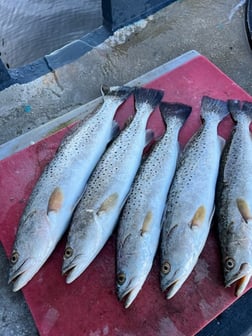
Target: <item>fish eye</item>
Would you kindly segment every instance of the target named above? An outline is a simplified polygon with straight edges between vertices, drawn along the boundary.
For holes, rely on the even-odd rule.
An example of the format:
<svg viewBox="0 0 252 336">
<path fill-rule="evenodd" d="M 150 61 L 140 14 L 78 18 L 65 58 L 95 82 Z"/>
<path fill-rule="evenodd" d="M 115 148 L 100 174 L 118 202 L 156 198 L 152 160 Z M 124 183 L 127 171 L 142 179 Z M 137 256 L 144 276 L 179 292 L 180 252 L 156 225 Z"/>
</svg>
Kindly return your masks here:
<svg viewBox="0 0 252 336">
<path fill-rule="evenodd" d="M 168 274 L 169 273 L 171 268 L 170 264 L 166 261 L 167 262 L 164 262 L 161 268 L 161 272 L 164 274 Z"/>
<path fill-rule="evenodd" d="M 121 272 L 117 274 L 117 281 L 119 285 L 125 284 L 123 283 L 126 281 L 126 277 L 125 273 Z"/>
<path fill-rule="evenodd" d="M 19 257 L 19 256 L 18 252 L 14 250 L 11 256 L 10 261 L 13 265 L 14 264 L 18 261 Z"/>
<path fill-rule="evenodd" d="M 228 271 L 232 270 L 234 268 L 235 264 L 235 260 L 233 258 L 229 257 L 225 260 L 225 269 Z"/>
<path fill-rule="evenodd" d="M 66 259 L 70 258 L 73 254 L 73 249 L 71 247 L 67 247 L 65 250 L 64 255 L 64 259 Z"/>
</svg>

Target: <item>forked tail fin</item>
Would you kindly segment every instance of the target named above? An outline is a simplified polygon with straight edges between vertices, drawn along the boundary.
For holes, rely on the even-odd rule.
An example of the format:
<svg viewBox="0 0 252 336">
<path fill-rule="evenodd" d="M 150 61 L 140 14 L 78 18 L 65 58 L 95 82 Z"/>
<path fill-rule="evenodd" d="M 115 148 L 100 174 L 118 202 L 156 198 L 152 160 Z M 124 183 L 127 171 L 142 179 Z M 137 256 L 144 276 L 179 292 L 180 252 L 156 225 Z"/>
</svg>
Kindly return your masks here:
<svg viewBox="0 0 252 336">
<path fill-rule="evenodd" d="M 191 106 L 186 105 L 181 103 L 177 103 L 161 102 L 159 107 L 162 117 L 166 124 L 170 121 L 168 120 L 172 118 L 177 118 L 181 120 L 181 124 L 183 124 L 186 120 L 190 114 L 192 109 Z"/>
<path fill-rule="evenodd" d="M 221 100 L 212 98 L 207 96 L 203 96 L 202 98 L 201 105 L 201 116 L 203 120 L 206 120 L 214 117 L 215 115 L 219 122 L 226 117 L 229 113 L 226 102 Z"/>
<path fill-rule="evenodd" d="M 164 92 L 160 90 L 144 88 L 136 88 L 134 93 L 135 99 L 135 105 L 137 110 L 141 108 L 143 104 L 147 104 L 151 106 L 152 109 L 155 109 L 156 106 L 158 106 L 162 99 L 164 94 Z"/>
<path fill-rule="evenodd" d="M 236 100 L 228 100 L 228 108 L 234 121 L 238 121 L 238 120 L 241 116 L 243 119 L 245 115 L 250 123 L 252 120 L 252 102 Z"/>
<path fill-rule="evenodd" d="M 106 98 L 119 97 L 122 102 L 128 98 L 134 91 L 135 89 L 134 87 L 122 86 L 117 86 L 109 87 L 105 85 L 102 85 L 101 88 L 101 92 L 105 101 Z"/>
</svg>

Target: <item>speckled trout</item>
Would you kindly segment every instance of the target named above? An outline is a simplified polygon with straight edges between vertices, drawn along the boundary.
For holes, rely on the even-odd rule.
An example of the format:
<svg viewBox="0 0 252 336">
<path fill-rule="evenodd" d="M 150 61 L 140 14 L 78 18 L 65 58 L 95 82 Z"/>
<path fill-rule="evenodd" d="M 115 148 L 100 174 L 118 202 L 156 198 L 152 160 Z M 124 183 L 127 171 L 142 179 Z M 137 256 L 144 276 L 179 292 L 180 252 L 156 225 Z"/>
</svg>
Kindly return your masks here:
<svg viewBox="0 0 252 336">
<path fill-rule="evenodd" d="M 232 100 L 228 102 L 229 110 L 236 124 L 231 137 L 224 149 L 221 162 L 217 186 L 216 201 L 216 216 L 218 223 L 219 236 L 221 245 L 225 285 L 229 286 L 236 282 L 236 296 L 241 295 L 245 289 L 252 275 L 252 136 L 249 127 L 252 120 L 252 102 L 244 102 Z"/>
<path fill-rule="evenodd" d="M 153 110 L 160 102 L 163 96 L 163 92 L 151 89 L 137 88 L 134 94 L 135 98 L 136 113 L 131 123 L 120 134 L 107 150 L 102 157 L 91 176 L 88 182 L 86 190 L 74 214 L 67 241 L 64 257 L 62 272 L 67 275 L 66 282 L 70 283 L 76 279 L 89 265 L 100 251 L 114 230 L 117 220 L 141 161 L 143 150 L 149 138 L 153 137 L 153 131 L 146 131 L 146 125 L 149 117 Z"/>
<path fill-rule="evenodd" d="M 191 111 L 191 107 L 181 104 L 175 104 L 163 102 L 160 105 L 161 114 L 166 125 L 166 130 L 162 138 L 155 145 L 148 157 L 141 166 L 132 186 L 121 216 L 119 223 L 117 242 L 117 293 L 120 300 L 126 297 L 125 304 L 125 308 L 128 308 L 134 300 L 141 289 L 151 269 L 158 245 L 161 228 L 161 220 L 167 195 L 175 170 L 180 147 L 178 140 L 178 133 Z"/>
<path fill-rule="evenodd" d="M 32 192 L 19 224 L 10 261 L 9 283 L 13 282 L 13 292 L 21 289 L 34 275 L 38 271 L 48 258 L 65 231 L 72 215 L 74 209 L 82 193 L 88 179 L 97 162 L 105 150 L 108 143 L 119 128 L 113 120 L 116 110 L 133 91 L 133 89 L 128 87 L 114 87 L 110 88 L 102 87 L 104 102 L 100 109 L 85 120 L 72 134 L 65 138 L 52 161 L 46 167 Z"/>
<path fill-rule="evenodd" d="M 201 104 L 201 117 L 203 121 L 202 126 L 189 141 L 184 149 L 180 158 L 168 196 L 166 209 L 163 218 L 163 227 L 161 237 L 161 288 L 163 291 L 167 290 L 167 299 L 171 298 L 179 289 L 188 277 L 193 269 L 204 246 L 209 232 L 211 220 L 214 212 L 214 204 L 215 190 L 220 158 L 224 144 L 224 140 L 219 137 L 217 133 L 217 127 L 219 123 L 228 113 L 226 102 L 213 99 L 204 95 Z"/>
</svg>

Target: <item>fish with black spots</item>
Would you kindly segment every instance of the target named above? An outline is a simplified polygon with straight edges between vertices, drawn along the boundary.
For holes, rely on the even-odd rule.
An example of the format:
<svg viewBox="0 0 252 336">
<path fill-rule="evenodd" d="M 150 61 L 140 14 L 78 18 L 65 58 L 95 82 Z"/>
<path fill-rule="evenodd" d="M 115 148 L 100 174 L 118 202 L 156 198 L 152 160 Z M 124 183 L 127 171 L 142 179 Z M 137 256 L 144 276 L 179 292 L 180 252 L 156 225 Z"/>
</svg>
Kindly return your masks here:
<svg viewBox="0 0 252 336">
<path fill-rule="evenodd" d="M 236 124 L 231 136 L 224 149 L 221 161 L 220 170 L 217 184 L 216 201 L 216 216 L 221 246 L 225 286 L 227 287 L 236 284 L 235 295 L 239 296 L 244 292 L 252 275 L 252 136 L 249 127 L 252 121 L 252 102 L 244 102 L 236 100 L 230 100 L 227 105 Z"/>
<path fill-rule="evenodd" d="M 66 276 L 66 282 L 70 283 L 80 276 L 90 264 L 101 250 L 114 230 L 118 218 L 134 178 L 141 162 L 143 150 L 146 145 L 153 137 L 153 132 L 145 129 L 149 116 L 160 102 L 163 96 L 163 91 L 151 89 L 139 88 L 134 91 L 135 98 L 136 114 L 131 122 L 120 134 L 107 150 L 102 157 L 91 176 L 84 194 L 74 213 L 67 240 L 64 257 L 62 271 Z"/>
<path fill-rule="evenodd" d="M 52 160 L 46 167 L 35 186 L 28 200 L 27 204 L 20 220 L 10 260 L 9 283 L 13 283 L 13 291 L 17 291 L 27 284 L 42 266 L 53 251 L 56 245 L 66 230 L 74 209 L 82 194 L 88 179 L 96 164 L 105 150 L 109 142 L 118 132 L 119 128 L 117 123 L 113 119 L 118 108 L 132 93 L 134 89 L 129 87 L 114 87 L 108 88 L 104 86 L 102 90 L 104 102 L 98 111 L 87 117 L 74 132 L 65 138 L 59 148 L 56 154 Z"/>
<path fill-rule="evenodd" d="M 210 226 L 214 211 L 214 204 L 215 190 L 220 158 L 225 141 L 217 135 L 217 129 L 218 125 L 223 118 L 228 115 L 228 111 L 226 102 L 205 96 L 201 100 L 201 118 L 203 122 L 199 129 L 189 141 L 182 152 L 167 199 L 167 203 L 163 218 L 163 226 L 161 236 L 161 268 L 160 272 L 161 290 L 167 291 L 166 296 L 168 299 L 174 296 L 188 277 L 193 269 L 204 246 L 210 229 Z"/>
<path fill-rule="evenodd" d="M 141 289 L 151 269 L 158 245 L 161 229 L 161 221 L 167 195 L 175 170 L 180 149 L 178 138 L 179 131 L 189 115 L 191 111 L 191 107 L 183 104 L 162 102 L 160 105 L 160 111 L 166 127 L 166 131 L 160 140 L 154 146 L 151 152 L 141 166 L 137 174 L 122 212 L 118 226 L 117 245 L 117 272 L 116 281 L 117 293 L 119 300 L 125 299 L 125 308 L 129 307 L 136 297 Z"/>
</svg>

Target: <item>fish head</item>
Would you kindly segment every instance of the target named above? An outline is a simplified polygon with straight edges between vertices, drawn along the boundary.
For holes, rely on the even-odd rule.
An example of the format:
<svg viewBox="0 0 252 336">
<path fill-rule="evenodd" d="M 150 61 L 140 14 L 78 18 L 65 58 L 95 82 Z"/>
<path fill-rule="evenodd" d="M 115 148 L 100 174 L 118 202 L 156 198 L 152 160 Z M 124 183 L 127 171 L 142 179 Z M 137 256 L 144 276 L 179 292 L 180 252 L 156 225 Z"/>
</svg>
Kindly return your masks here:
<svg viewBox="0 0 252 336">
<path fill-rule="evenodd" d="M 29 256 L 25 257 L 23 253 L 19 254 L 17 250 L 14 249 L 10 258 L 10 264 L 9 279 L 8 284 L 12 283 L 13 285 L 13 291 L 15 292 L 19 290 L 25 286 L 31 279 L 39 269 L 37 266 L 36 262 L 36 258 L 33 258 Z"/>
<path fill-rule="evenodd" d="M 25 229 L 21 232 L 17 232 L 15 243 L 9 261 L 9 277 L 8 284 L 12 283 L 14 292 L 19 290 L 26 285 L 39 270 L 51 253 L 51 246 L 50 235 L 48 235 L 48 219 L 46 215 L 38 211 L 35 211 L 26 217 L 26 223 L 21 224 L 28 224 L 28 220 L 30 225 L 25 225 Z"/>
<path fill-rule="evenodd" d="M 118 270 L 116 277 L 116 289 L 118 298 L 121 302 L 124 298 L 125 299 L 125 303 L 124 304 L 125 308 L 128 308 L 132 303 L 138 294 L 142 287 L 147 275 L 136 274 L 138 273 L 136 272 L 129 272 L 131 271 L 124 269 L 126 270 Z"/>
<path fill-rule="evenodd" d="M 161 280 L 160 279 L 161 287 L 162 291 L 166 291 L 166 298 L 169 299 L 173 297 L 182 286 L 190 274 L 192 269 L 193 268 L 189 265 L 192 263 L 188 262 L 186 265 L 185 263 L 181 264 L 173 262 L 170 260 L 165 260 L 162 262 L 160 274 Z"/>
<path fill-rule="evenodd" d="M 77 244 L 73 244 L 69 243 L 66 246 L 63 258 L 62 273 L 62 274 L 66 276 L 66 283 L 69 284 L 75 280 L 76 278 L 80 276 L 83 271 L 87 268 L 89 262 L 87 261 L 89 260 L 88 255 L 82 252 L 82 247 Z"/>
<path fill-rule="evenodd" d="M 252 274 L 252 248 L 251 237 L 252 217 L 249 205 L 244 198 L 236 198 L 236 204 L 239 216 L 234 219 L 229 223 L 228 228 L 225 232 L 225 240 L 222 241 L 222 260 L 224 271 L 224 278 L 225 286 L 228 287 L 235 283 L 236 283 L 236 288 L 235 292 L 236 296 L 240 296 L 247 286 Z"/>
<path fill-rule="evenodd" d="M 181 287 L 189 276 L 197 260 L 196 253 L 195 244 L 187 236 L 187 241 L 182 234 L 180 239 L 177 241 L 171 241 L 166 246 L 161 249 L 162 253 L 161 257 L 160 278 L 160 285 L 163 292 L 166 292 L 166 298 L 169 299 L 173 297 Z"/>
<path fill-rule="evenodd" d="M 66 276 L 66 283 L 69 284 L 82 274 L 89 265 L 93 260 L 98 252 L 98 246 L 100 239 L 100 233 L 96 226 L 92 224 L 96 217 L 97 216 L 90 211 L 86 211 L 83 216 L 82 220 L 85 221 L 85 229 L 81 226 L 75 231 L 71 229 L 75 227 L 73 222 L 68 236 L 63 258 L 62 274 Z"/>
<path fill-rule="evenodd" d="M 252 258 L 251 251 L 247 249 L 242 249 L 239 244 L 235 244 L 236 248 L 235 249 L 234 244 L 229 244 L 228 248 L 223 258 L 224 276 L 225 286 L 228 287 L 235 283 L 236 283 L 236 287 L 235 292 L 236 296 L 240 296 L 244 291 L 252 275 Z"/>
<path fill-rule="evenodd" d="M 137 236 L 133 233 L 124 236 L 124 239 L 120 241 L 117 247 L 117 253 L 116 290 L 119 301 L 124 301 L 124 307 L 127 308 L 131 305 L 140 291 L 149 273 L 153 263 L 152 254 L 147 243 L 142 240 L 136 244 Z"/>
</svg>

